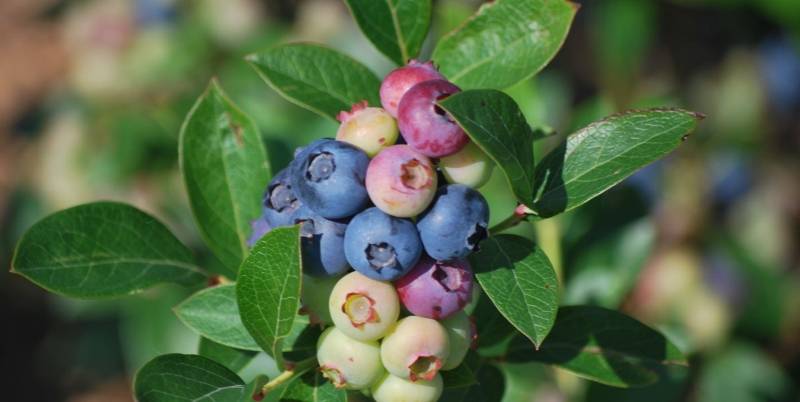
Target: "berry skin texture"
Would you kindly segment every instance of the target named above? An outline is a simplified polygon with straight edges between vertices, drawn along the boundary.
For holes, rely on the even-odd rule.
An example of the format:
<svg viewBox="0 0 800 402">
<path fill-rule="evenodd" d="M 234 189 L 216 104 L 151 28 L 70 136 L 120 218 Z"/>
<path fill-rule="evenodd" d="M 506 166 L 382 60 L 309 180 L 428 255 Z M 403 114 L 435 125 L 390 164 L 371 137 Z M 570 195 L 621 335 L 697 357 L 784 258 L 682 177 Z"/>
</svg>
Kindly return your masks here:
<svg viewBox="0 0 800 402">
<path fill-rule="evenodd" d="M 410 272 L 398 280 L 395 284 L 397 291 L 404 306 L 415 315 L 435 319 L 444 319 L 460 311 L 468 304 L 472 297 L 473 281 L 472 271 L 467 261 L 463 259 L 440 262 L 424 256 Z"/>
<path fill-rule="evenodd" d="M 422 245 L 415 224 L 407 219 L 394 217 L 383 212 L 377 208 L 373 207 L 361 212 L 352 219 L 345 233 L 344 250 L 348 263 L 356 270 L 366 276 L 376 280 L 391 281 L 405 275 L 417 262 L 422 252 Z"/>
<path fill-rule="evenodd" d="M 372 386 L 372 396 L 376 402 L 437 402 L 443 391 L 443 381 L 441 375 L 437 374 L 431 381 L 420 380 L 413 382 L 390 374 L 386 374 Z"/>
<path fill-rule="evenodd" d="M 305 207 L 301 207 L 293 216 L 293 223 L 301 225 L 300 231 L 301 249 L 304 273 L 318 277 L 342 275 L 349 267 L 344 256 L 344 237 L 347 224 L 327 219 L 317 214 Z"/>
<path fill-rule="evenodd" d="M 303 275 L 301 293 L 301 297 L 302 305 L 301 312 L 309 315 L 311 324 L 332 324 L 332 320 L 329 312 L 328 303 L 333 288 L 338 281 L 340 277 L 315 277 L 308 275 Z"/>
<path fill-rule="evenodd" d="M 452 370 L 459 366 L 463 361 L 468 351 L 476 341 L 477 335 L 474 323 L 471 319 L 465 312 L 461 311 L 440 322 L 447 331 L 449 339 L 450 349 L 449 356 L 440 370 Z"/>
<path fill-rule="evenodd" d="M 392 116 L 397 118 L 397 111 L 401 100 L 408 90 L 417 84 L 425 81 L 434 80 L 443 80 L 446 78 L 437 71 L 432 62 L 419 62 L 415 60 L 411 60 L 407 65 L 394 70 L 387 75 L 382 82 L 380 89 L 380 97 L 383 108 Z"/>
<path fill-rule="evenodd" d="M 454 154 L 459 151 L 469 142 L 469 138 L 447 113 L 435 103 L 440 100 L 461 90 L 446 80 L 433 80 L 420 83 L 411 88 L 403 97 L 399 105 L 397 118 L 400 130 L 408 145 L 424 155 L 433 158 L 439 158 Z"/>
<path fill-rule="evenodd" d="M 494 162 L 476 145 L 471 141 L 458 152 L 449 156 L 441 158 L 439 166 L 446 179 L 449 183 L 466 185 L 472 188 L 478 188 L 484 185 L 490 178 L 494 168 Z"/>
<path fill-rule="evenodd" d="M 417 224 L 424 247 L 428 255 L 437 260 L 444 261 L 467 257 L 472 251 L 477 250 L 480 241 L 487 237 L 487 231 L 489 216 L 489 209 L 485 198 L 477 191 L 461 184 L 451 184 L 438 189 L 435 200 L 431 206 L 419 219 Z"/>
<path fill-rule="evenodd" d="M 389 283 L 373 280 L 357 272 L 351 272 L 340 279 L 331 293 L 328 306 L 333 322 L 337 328 L 351 338 L 364 341 L 371 341 L 379 339 L 386 335 L 399 318 L 400 306 L 399 299 L 393 286 Z"/>
<path fill-rule="evenodd" d="M 338 219 L 351 216 L 363 209 L 368 204 L 368 197 L 364 184 L 369 158 L 363 151 L 347 143 L 333 140 L 321 140 L 313 143 L 300 152 L 290 166 L 290 183 L 298 198 L 303 204 L 318 214 L 328 219 Z"/>
<path fill-rule="evenodd" d="M 424 211 L 431 202 L 437 187 L 437 175 L 431 162 L 428 158 L 406 145 L 394 145 L 383 150 L 370 162 L 366 177 L 366 187 L 370 198 L 377 207 L 387 214 L 398 217 L 413 217 Z"/>
<path fill-rule="evenodd" d="M 422 380 L 428 381 L 433 380 L 449 355 L 449 339 L 445 329 L 437 320 L 415 316 L 410 316 L 399 320 L 392 330 L 386 335 L 381 344 L 381 359 L 385 368 L 390 374 L 413 381 Z"/>
<path fill-rule="evenodd" d="M 397 140 L 399 135 L 397 124 L 394 118 L 381 108 L 367 107 L 367 101 L 353 105 L 351 112 L 340 112 L 337 118 L 341 123 L 336 135 L 337 140 L 349 143 L 364 151 L 369 157 L 373 157 L 383 149 L 394 144 Z"/>
<path fill-rule="evenodd" d="M 263 215 L 266 223 L 273 228 L 292 225 L 291 216 L 303 205 L 295 194 L 289 179 L 289 168 L 285 168 L 276 174 L 269 183 L 265 192 L 263 199 Z"/>
<path fill-rule="evenodd" d="M 356 390 L 367 389 L 380 378 L 385 372 L 380 359 L 380 347 L 377 341 L 360 341 L 349 337 L 335 327 L 327 328 L 322 334 L 317 341 L 317 358 L 322 374 L 331 381 L 335 387 Z"/>
</svg>

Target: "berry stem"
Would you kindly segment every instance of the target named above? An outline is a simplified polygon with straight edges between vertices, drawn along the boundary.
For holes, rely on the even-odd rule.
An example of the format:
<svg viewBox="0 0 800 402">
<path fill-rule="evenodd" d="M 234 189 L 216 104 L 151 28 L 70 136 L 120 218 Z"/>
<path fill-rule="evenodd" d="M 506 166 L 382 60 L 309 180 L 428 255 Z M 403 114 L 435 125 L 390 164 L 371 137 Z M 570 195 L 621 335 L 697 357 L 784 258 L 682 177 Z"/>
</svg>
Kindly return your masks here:
<svg viewBox="0 0 800 402">
<path fill-rule="evenodd" d="M 523 204 L 519 204 L 515 209 L 512 215 L 490 228 L 490 235 L 495 235 L 501 232 L 511 228 L 519 224 L 524 221 L 526 221 L 529 216 L 536 216 L 535 212 Z"/>
<path fill-rule="evenodd" d="M 287 369 L 271 380 L 262 387 L 261 392 L 262 395 L 267 395 L 268 393 L 284 383 L 292 379 L 296 376 L 304 374 L 307 371 L 317 365 L 317 360 L 316 356 L 313 356 L 295 363 L 286 362 Z"/>
</svg>

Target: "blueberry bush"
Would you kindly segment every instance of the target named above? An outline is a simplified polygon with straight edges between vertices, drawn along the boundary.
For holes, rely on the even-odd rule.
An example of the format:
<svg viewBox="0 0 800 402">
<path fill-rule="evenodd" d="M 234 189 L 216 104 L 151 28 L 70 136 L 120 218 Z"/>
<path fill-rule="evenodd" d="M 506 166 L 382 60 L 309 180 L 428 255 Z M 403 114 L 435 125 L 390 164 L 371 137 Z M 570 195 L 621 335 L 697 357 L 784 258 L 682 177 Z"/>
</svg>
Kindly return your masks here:
<svg viewBox="0 0 800 402">
<path fill-rule="evenodd" d="M 18 243 L 11 269 L 50 292 L 82 299 L 110 298 L 138 292 L 168 282 L 198 291 L 174 309 L 177 316 L 202 339 L 197 355 L 165 354 L 150 361 L 135 375 L 134 392 L 138 401 L 342 401 L 372 398 L 377 401 L 432 401 L 501 400 L 505 385 L 497 362 L 541 362 L 609 386 L 629 388 L 654 384 L 674 367 L 689 365 L 682 351 L 659 332 L 615 310 L 583 305 L 560 306 L 560 279 L 542 246 L 508 231 L 523 221 L 540 221 L 577 208 L 682 144 L 703 116 L 681 109 L 634 110 L 610 116 L 580 129 L 546 155 L 534 158 L 534 143 L 545 135 L 529 125 L 516 102 L 503 90 L 534 75 L 552 59 L 565 40 L 578 6 L 565 0 L 496 0 L 485 5 L 470 19 L 423 52 L 431 17 L 431 0 L 345 0 L 356 22 L 370 42 L 398 67 L 382 79 L 359 62 L 334 49 L 310 43 L 283 44 L 246 57 L 248 62 L 270 87 L 291 102 L 341 123 L 337 132 L 296 150 L 290 164 L 274 173 L 255 123 L 212 81 L 187 116 L 180 133 L 179 158 L 185 186 L 199 233 L 224 268 L 219 273 L 198 265 L 192 253 L 158 220 L 128 205 L 110 202 L 89 203 L 58 212 L 33 225 Z M 519 205 L 497 224 L 489 227 L 489 206 L 479 190 L 493 172 L 503 175 Z M 245 382 L 237 372 L 260 353 L 272 359 L 281 373 Z"/>
</svg>

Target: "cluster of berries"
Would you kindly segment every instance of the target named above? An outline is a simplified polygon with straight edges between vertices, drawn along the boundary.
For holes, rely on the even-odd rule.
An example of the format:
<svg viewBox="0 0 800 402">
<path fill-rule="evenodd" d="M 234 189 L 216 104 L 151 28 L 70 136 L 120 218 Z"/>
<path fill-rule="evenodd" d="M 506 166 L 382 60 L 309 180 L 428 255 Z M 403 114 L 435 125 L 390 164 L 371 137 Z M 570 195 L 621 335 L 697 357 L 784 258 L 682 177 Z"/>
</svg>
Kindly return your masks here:
<svg viewBox="0 0 800 402">
<path fill-rule="evenodd" d="M 304 308 L 316 322 L 334 325 L 324 331 L 318 342 L 318 360 L 323 373 L 335 386 L 370 392 L 377 402 L 392 401 L 413 396 L 413 400 L 436 401 L 443 390 L 440 370 L 453 369 L 462 363 L 476 331 L 463 308 L 472 299 L 473 274 L 466 258 L 487 235 L 489 211 L 485 198 L 474 189 L 486 183 L 494 165 L 436 102 L 460 90 L 446 79 L 429 63 L 412 62 L 388 74 L 381 85 L 382 108 L 368 107 L 364 101 L 338 116 L 341 123 L 335 140 L 324 138 L 296 151 L 293 162 L 271 180 L 264 195 L 264 215 L 255 224 L 254 240 L 271 228 L 300 223 L 304 279 L 302 299 Z M 401 318 L 401 303 L 410 315 Z M 355 271 L 341 277 L 351 266 Z"/>
</svg>

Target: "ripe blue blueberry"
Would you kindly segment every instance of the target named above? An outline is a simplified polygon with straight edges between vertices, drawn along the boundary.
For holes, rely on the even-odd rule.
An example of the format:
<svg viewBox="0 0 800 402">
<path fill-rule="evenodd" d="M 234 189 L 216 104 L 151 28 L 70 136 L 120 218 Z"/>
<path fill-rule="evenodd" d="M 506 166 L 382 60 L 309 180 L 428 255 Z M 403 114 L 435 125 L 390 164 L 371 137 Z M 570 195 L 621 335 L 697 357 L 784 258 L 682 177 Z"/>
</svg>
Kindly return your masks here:
<svg viewBox="0 0 800 402">
<path fill-rule="evenodd" d="M 266 223 L 273 228 L 291 225 L 291 218 L 294 213 L 302 205 L 296 196 L 289 181 L 289 169 L 285 168 L 275 175 L 268 185 L 263 198 L 263 213 Z"/>
<path fill-rule="evenodd" d="M 301 224 L 300 232 L 303 268 L 305 273 L 314 276 L 335 276 L 343 273 L 349 268 L 344 255 L 344 235 L 348 224 L 327 219 L 317 214 L 305 207 L 301 207 L 292 217 L 293 224 Z"/>
<path fill-rule="evenodd" d="M 251 235 L 248 239 L 247 243 L 249 247 L 253 247 L 258 240 L 271 230 L 271 226 L 267 222 L 265 216 L 262 216 L 257 219 L 251 222 L 251 226 L 252 230 Z"/>
<path fill-rule="evenodd" d="M 364 182 L 369 161 L 369 157 L 364 152 L 352 145 L 344 142 L 332 140 L 318 140 L 302 150 L 291 164 L 290 181 L 293 190 L 302 203 L 321 216 L 330 219 L 337 219 L 351 216 L 363 209 L 369 201 Z"/>
<path fill-rule="evenodd" d="M 345 255 L 350 265 L 359 272 L 372 279 L 388 281 L 397 279 L 409 271 L 416 263 L 422 253 L 422 245 L 416 228 L 413 222 L 407 219 L 399 218 L 388 215 L 376 207 L 372 207 L 356 215 L 351 221 L 345 234 Z"/>
<path fill-rule="evenodd" d="M 428 255 L 437 260 L 443 261 L 466 257 L 473 251 L 477 249 L 479 242 L 486 238 L 489 215 L 489 210 L 487 202 L 481 194 L 467 186 L 459 184 L 453 184 L 439 188 L 431 207 L 423 213 L 417 224 L 424 247 Z"/>
</svg>

